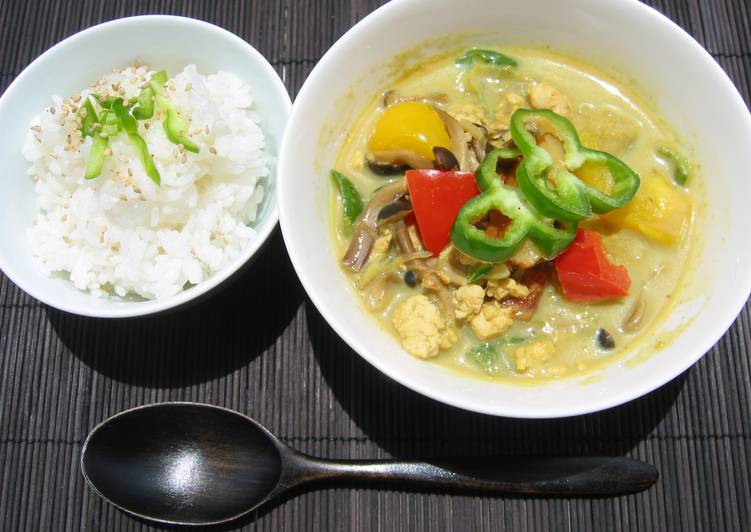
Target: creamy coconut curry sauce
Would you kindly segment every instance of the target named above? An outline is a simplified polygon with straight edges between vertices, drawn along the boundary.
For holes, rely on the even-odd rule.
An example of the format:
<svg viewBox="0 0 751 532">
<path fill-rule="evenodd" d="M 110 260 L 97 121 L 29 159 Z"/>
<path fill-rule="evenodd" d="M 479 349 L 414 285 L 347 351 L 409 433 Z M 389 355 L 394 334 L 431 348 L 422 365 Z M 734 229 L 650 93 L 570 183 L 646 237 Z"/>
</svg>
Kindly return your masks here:
<svg viewBox="0 0 751 532">
<path fill-rule="evenodd" d="M 415 356 L 473 376 L 526 382 L 580 374 L 615 359 L 666 314 L 690 262 L 697 176 L 678 137 L 627 88 L 587 65 L 537 49 L 469 49 L 437 57 L 410 71 L 382 94 L 377 95 L 351 126 L 332 169 L 332 215 L 336 246 L 342 258 L 342 267 L 368 312 L 400 341 L 407 356 Z"/>
</svg>

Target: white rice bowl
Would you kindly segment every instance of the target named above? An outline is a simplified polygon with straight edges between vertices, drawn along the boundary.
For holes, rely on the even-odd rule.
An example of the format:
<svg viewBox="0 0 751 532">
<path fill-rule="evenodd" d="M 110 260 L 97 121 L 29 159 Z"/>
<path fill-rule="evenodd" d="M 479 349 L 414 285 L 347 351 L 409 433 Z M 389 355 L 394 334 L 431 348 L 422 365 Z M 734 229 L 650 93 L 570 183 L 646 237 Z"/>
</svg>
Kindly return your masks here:
<svg viewBox="0 0 751 532">
<path fill-rule="evenodd" d="M 166 137 L 160 115 L 138 122 L 139 132 L 146 142 L 161 176 L 160 187 L 148 175 L 125 133 L 110 139 L 111 156 L 107 156 L 101 175 L 89 181 L 83 178 L 91 147 L 91 138 L 81 139 L 74 110 L 90 92 L 105 92 L 128 98 L 137 96 L 153 72 L 146 67 L 135 65 L 120 72 L 105 75 L 99 83 L 68 99 L 53 97 L 54 104 L 33 120 L 23 148 L 23 156 L 30 162 L 29 175 L 34 181 L 39 214 L 33 221 L 27 236 L 31 253 L 46 273 L 68 275 L 75 287 L 100 297 L 160 299 L 175 295 L 190 286 L 198 284 L 238 257 L 257 235 L 252 226 L 258 216 L 269 171 L 269 159 L 250 87 L 232 73 L 224 72 L 203 76 L 191 64 L 167 83 L 167 96 L 189 123 L 190 138 L 201 150 L 196 154 L 182 150 Z"/>
</svg>

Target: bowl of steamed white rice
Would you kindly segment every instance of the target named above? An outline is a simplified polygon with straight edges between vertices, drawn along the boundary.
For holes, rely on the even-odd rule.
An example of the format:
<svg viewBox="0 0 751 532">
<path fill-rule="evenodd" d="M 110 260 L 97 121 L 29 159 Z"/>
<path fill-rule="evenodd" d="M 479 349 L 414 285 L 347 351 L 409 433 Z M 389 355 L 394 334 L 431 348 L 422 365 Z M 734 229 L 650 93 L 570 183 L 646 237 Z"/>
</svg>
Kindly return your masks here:
<svg viewBox="0 0 751 532">
<path fill-rule="evenodd" d="M 291 106 L 289 95 L 278 75 L 263 56 L 241 38 L 210 24 L 182 17 L 148 16 L 116 20 L 85 30 L 52 47 L 24 70 L 0 97 L 0 161 L 0 269 L 23 290 L 50 306 L 77 314 L 101 317 L 128 317 L 164 311 L 202 296 L 236 273 L 254 256 L 276 225 L 275 179 L 277 151 Z"/>
</svg>

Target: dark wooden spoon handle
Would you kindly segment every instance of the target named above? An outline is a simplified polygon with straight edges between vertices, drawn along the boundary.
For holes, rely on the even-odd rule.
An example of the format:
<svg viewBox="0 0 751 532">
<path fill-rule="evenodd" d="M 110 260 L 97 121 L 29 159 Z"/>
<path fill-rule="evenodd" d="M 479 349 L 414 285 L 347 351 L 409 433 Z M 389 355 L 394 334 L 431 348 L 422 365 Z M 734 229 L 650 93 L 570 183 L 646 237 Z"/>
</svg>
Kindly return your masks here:
<svg viewBox="0 0 751 532">
<path fill-rule="evenodd" d="M 594 496 L 627 494 L 644 490 L 654 484 L 659 475 L 652 465 L 639 461 L 621 457 L 496 458 L 463 458 L 435 460 L 430 462 L 384 460 L 380 461 L 329 461 L 306 457 L 299 470 L 307 470 L 298 481 L 330 479 L 339 479 L 383 481 L 431 487 L 488 491 L 504 494 L 527 495 Z"/>
</svg>

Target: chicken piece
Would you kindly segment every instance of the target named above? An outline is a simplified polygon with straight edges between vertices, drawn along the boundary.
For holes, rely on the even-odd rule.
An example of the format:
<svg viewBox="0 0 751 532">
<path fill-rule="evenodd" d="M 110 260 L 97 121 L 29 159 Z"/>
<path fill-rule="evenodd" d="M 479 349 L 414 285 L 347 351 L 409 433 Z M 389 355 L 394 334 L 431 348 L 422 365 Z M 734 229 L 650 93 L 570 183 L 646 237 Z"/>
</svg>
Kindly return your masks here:
<svg viewBox="0 0 751 532">
<path fill-rule="evenodd" d="M 460 287 L 454 293 L 455 313 L 456 319 L 461 319 L 470 318 L 479 313 L 484 302 L 485 291 L 480 285 L 474 284 L 469 284 Z"/>
<path fill-rule="evenodd" d="M 392 316 L 392 322 L 402 339 L 402 346 L 409 353 L 418 358 L 426 359 L 436 357 L 442 345 L 449 345 L 450 336 L 446 331 L 446 325 L 437 306 L 424 295 L 415 295 L 402 302 L 395 310 Z"/>
<path fill-rule="evenodd" d="M 508 296 L 519 298 L 524 298 L 528 296 L 530 292 L 528 287 L 518 282 L 511 278 L 506 278 L 498 280 L 489 280 L 487 284 L 487 295 L 499 301 Z"/>
<path fill-rule="evenodd" d="M 567 97 L 560 92 L 556 87 L 546 82 L 538 82 L 529 85 L 528 90 L 528 97 L 531 104 L 535 109 L 548 109 L 552 110 L 558 114 L 568 117 L 571 115 L 571 106 Z"/>
<path fill-rule="evenodd" d="M 546 339 L 539 340 L 517 348 L 513 351 L 514 357 L 516 371 L 523 372 L 530 370 L 539 370 L 545 362 L 549 360 L 555 350 L 555 345 L 551 340 Z"/>
<path fill-rule="evenodd" d="M 476 336 L 482 340 L 488 340 L 497 336 L 509 329 L 513 322 L 512 314 L 513 310 L 509 308 L 503 308 L 496 301 L 483 303 L 480 311 L 475 317 L 471 319 L 470 324 Z"/>
<path fill-rule="evenodd" d="M 481 108 L 475 105 L 469 104 L 456 104 L 448 107 L 447 112 L 456 120 L 460 122 L 465 121 L 475 124 L 479 124 L 481 125 L 485 123 L 485 119 L 484 114 Z"/>
<path fill-rule="evenodd" d="M 526 107 L 527 103 L 524 97 L 514 92 L 511 92 L 504 95 L 494 113 L 494 122 L 488 126 L 491 131 L 501 131 L 509 129 L 511 116 L 517 109 Z"/>
<path fill-rule="evenodd" d="M 439 345 L 440 349 L 444 350 L 448 349 L 454 345 L 458 340 L 458 336 L 452 327 L 447 327 L 441 334 L 440 344 Z"/>
<path fill-rule="evenodd" d="M 511 275 L 511 271 L 507 263 L 498 263 L 493 266 L 487 277 L 490 280 L 497 280 L 506 278 Z"/>
</svg>

